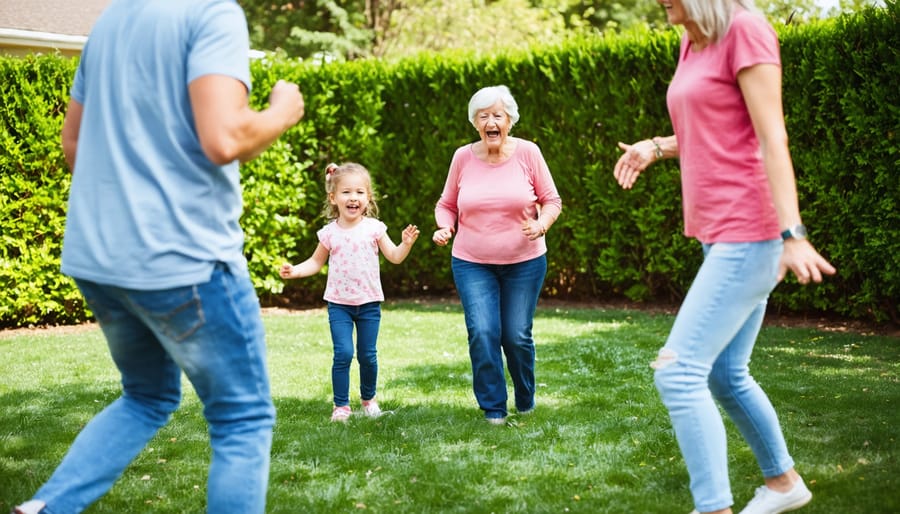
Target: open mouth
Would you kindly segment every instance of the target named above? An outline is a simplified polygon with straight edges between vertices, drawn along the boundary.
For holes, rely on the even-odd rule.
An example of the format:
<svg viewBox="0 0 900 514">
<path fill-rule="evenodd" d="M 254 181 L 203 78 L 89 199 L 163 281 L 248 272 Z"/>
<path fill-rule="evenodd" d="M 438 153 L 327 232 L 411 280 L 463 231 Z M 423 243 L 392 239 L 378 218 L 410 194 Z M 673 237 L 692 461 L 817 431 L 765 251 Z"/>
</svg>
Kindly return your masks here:
<svg viewBox="0 0 900 514">
<path fill-rule="evenodd" d="M 495 138 L 500 136 L 500 131 L 498 130 L 486 130 L 485 133 L 487 137 L 491 138 Z"/>
</svg>

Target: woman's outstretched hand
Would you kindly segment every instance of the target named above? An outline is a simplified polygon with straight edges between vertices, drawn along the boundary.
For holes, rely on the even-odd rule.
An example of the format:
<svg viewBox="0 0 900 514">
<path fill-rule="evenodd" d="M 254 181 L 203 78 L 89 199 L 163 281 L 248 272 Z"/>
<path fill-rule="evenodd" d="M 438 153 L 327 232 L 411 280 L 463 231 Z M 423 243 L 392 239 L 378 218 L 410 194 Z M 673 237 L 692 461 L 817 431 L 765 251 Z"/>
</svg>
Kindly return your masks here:
<svg viewBox="0 0 900 514">
<path fill-rule="evenodd" d="M 619 148 L 625 152 L 619 159 L 616 164 L 614 170 L 614 175 L 620 186 L 624 189 L 630 189 L 633 185 L 642 171 L 646 169 L 654 160 L 654 147 L 651 141 L 644 140 L 630 145 L 620 142 L 618 144 Z"/>
</svg>

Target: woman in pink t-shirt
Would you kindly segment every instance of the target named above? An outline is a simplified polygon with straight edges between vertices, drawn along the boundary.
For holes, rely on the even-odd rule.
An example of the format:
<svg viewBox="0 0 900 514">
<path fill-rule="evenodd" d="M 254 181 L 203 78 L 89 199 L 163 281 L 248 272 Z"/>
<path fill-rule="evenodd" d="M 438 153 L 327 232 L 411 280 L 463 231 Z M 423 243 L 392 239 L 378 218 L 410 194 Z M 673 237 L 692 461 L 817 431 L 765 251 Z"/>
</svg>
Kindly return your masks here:
<svg viewBox="0 0 900 514">
<path fill-rule="evenodd" d="M 454 153 L 443 191 L 435 210 L 437 227 L 432 240 L 440 246 L 445 246 L 455 234 L 451 262 L 455 284 L 463 307 L 467 329 L 475 398 L 489 423 L 504 424 L 507 414 L 507 394 L 503 355 L 513 382 L 515 407 L 520 415 L 534 410 L 535 379 L 534 374 L 535 350 L 532 335 L 533 317 L 547 268 L 545 234 L 561 212 L 561 201 L 548 167 L 537 144 L 508 135 L 519 117 L 517 104 L 505 85 L 482 88 L 471 97 L 468 108 L 469 119 L 480 135 L 480 140 L 460 147 Z"/>
<path fill-rule="evenodd" d="M 327 196 L 324 216 L 331 221 L 317 233 L 319 243 L 311 257 L 297 265 L 283 264 L 279 275 L 285 279 L 308 277 L 319 272 L 327 262 L 329 266 L 324 298 L 328 303 L 329 321 L 334 349 L 332 372 L 333 396 L 334 405 L 331 420 L 342 422 L 347 420 L 351 414 L 349 402 L 349 372 L 354 352 L 353 331 L 355 324 L 357 335 L 357 360 L 359 364 L 361 409 L 364 415 L 374 417 L 382 413 L 375 398 L 378 368 L 376 346 L 381 316 L 381 303 L 384 299 L 380 278 L 379 249 L 391 263 L 400 264 L 405 260 L 420 232 L 415 225 L 409 225 L 403 230 L 401 243 L 396 246 L 387 234 L 387 226 L 376 218 L 378 205 L 374 201 L 370 175 L 366 168 L 356 163 L 345 163 L 341 165 L 330 164 L 326 170 L 326 188 Z"/>
<path fill-rule="evenodd" d="M 705 259 L 683 302 L 667 340 L 653 365 L 656 385 L 669 412 L 690 476 L 695 512 L 730 513 L 733 500 L 728 474 L 726 433 L 715 400 L 725 409 L 753 450 L 765 481 L 742 514 L 782 513 L 806 505 L 812 495 L 794 468 L 775 411 L 765 394 L 749 373 L 748 363 L 763 320 L 768 295 L 790 268 L 800 283 L 821 282 L 822 276 L 836 271 L 810 244 L 802 225 L 782 109 L 780 53 L 776 33 L 749 0 L 662 0 L 670 23 L 685 26 L 677 67 L 666 97 L 674 135 L 619 145 L 624 152 L 613 172 L 621 187 L 630 189 L 641 172 L 658 159 L 680 158 L 685 234 L 701 241 Z"/>
</svg>

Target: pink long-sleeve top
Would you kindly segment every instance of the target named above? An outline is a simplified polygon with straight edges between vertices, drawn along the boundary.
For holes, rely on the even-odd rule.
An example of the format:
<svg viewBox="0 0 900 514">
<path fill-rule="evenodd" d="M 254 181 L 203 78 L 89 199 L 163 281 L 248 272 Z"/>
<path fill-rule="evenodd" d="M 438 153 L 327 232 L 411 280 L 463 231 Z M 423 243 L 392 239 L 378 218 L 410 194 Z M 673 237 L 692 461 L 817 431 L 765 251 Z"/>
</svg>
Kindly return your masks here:
<svg viewBox="0 0 900 514">
<path fill-rule="evenodd" d="M 435 209 L 435 217 L 438 227 L 453 227 L 456 231 L 452 246 L 452 255 L 462 260 L 484 264 L 511 264 L 526 261 L 545 254 L 547 250 L 545 237 L 529 240 L 522 232 L 523 220 L 537 219 L 540 212 L 555 219 L 561 211 L 562 203 L 549 169 L 538 146 L 532 142 L 516 138 L 517 145 L 511 157 L 502 163 L 488 163 L 476 157 L 471 144 L 458 148 L 453 156 L 444 189 Z"/>
</svg>

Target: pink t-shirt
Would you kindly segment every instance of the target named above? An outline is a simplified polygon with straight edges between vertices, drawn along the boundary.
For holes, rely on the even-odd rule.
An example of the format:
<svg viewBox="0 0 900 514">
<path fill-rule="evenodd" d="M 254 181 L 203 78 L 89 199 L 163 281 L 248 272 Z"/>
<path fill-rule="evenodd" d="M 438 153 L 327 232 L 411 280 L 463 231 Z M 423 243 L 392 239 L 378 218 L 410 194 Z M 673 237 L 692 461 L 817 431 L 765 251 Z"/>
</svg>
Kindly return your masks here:
<svg viewBox="0 0 900 514">
<path fill-rule="evenodd" d="M 678 65 L 667 92 L 667 105 L 679 147 L 685 229 L 685 234 L 706 243 L 723 242 L 751 242 L 779 238 L 779 226 L 758 141 L 737 80 L 739 70 L 763 63 L 781 65 L 777 35 L 765 19 L 738 7 L 728 31 L 719 41 L 697 52 L 692 51 L 686 32 L 682 40 Z"/>
<path fill-rule="evenodd" d="M 383 301 L 384 297 L 380 277 L 379 250 L 378 242 L 387 230 L 386 224 L 376 219 L 365 217 L 356 225 L 349 229 L 341 228 L 335 220 L 328 224 L 317 232 L 319 242 L 329 251 L 328 270 L 324 299 L 329 302 L 354 306 L 377 301 Z"/>
<path fill-rule="evenodd" d="M 502 163 L 490 164 L 476 157 L 470 144 L 458 148 L 453 156 L 444 189 L 435 210 L 435 216 L 438 227 L 456 227 L 452 248 L 452 256 L 466 261 L 487 264 L 509 264 L 522 262 L 544 255 L 547 250 L 544 237 L 531 241 L 522 233 L 522 223 L 527 218 L 537 219 L 538 207 L 555 209 L 557 214 L 561 208 L 561 200 L 547 165 L 537 145 L 532 142 L 516 138 L 517 146 L 511 157 Z"/>
</svg>

